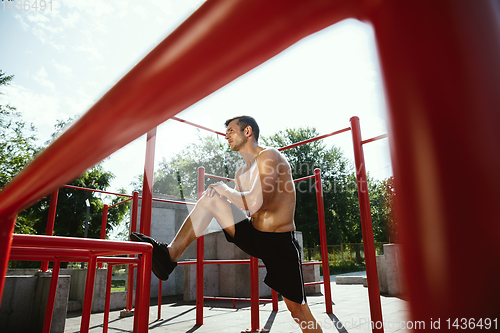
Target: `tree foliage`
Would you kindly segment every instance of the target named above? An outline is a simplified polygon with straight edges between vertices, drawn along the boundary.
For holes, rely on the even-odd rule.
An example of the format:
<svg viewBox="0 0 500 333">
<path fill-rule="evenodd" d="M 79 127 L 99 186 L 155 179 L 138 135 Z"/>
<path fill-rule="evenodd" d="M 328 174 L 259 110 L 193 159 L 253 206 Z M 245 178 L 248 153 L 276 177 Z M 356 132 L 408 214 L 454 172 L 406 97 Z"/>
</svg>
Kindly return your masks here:
<svg viewBox="0 0 500 333">
<path fill-rule="evenodd" d="M 205 168 L 205 173 L 230 178 L 234 178 L 236 172 L 243 162 L 237 153 L 231 151 L 226 142 L 217 137 L 210 136 L 199 138 L 199 143 L 189 145 L 186 149 L 169 160 L 164 160 L 155 171 L 153 192 L 166 194 L 182 198 L 197 199 L 198 169 L 201 166 Z M 133 184 L 136 191 L 142 189 L 142 176 L 138 176 L 138 181 Z M 205 186 L 221 180 L 213 178 L 207 178 L 205 182 Z"/>
<path fill-rule="evenodd" d="M 32 124 L 28 125 L 22 118 L 21 114 L 12 105 L 0 105 L 0 189 L 4 188 L 33 158 L 40 149 L 36 142 L 36 129 Z M 15 232 L 18 233 L 30 234 L 35 232 L 34 226 L 34 222 L 28 218 L 29 212 L 21 212 L 18 217 L 15 227 Z M 7 75 L 0 69 L 0 87 L 6 86 L 10 84 L 14 77 L 13 75 Z"/>
<path fill-rule="evenodd" d="M 32 125 L 27 125 L 15 107 L 8 105 L 0 105 L 0 189 L 6 186 L 35 156 L 43 148 L 37 145 L 36 128 Z M 100 238 L 102 215 L 105 197 L 94 193 L 62 188 L 59 192 L 54 230 L 54 234 L 60 236 L 72 236 L 81 237 L 84 233 L 84 224 L 86 216 L 86 198 L 91 203 L 90 211 L 88 237 Z M 45 234 L 50 200 L 50 196 L 48 196 L 18 214 L 14 233 Z M 110 172 L 104 170 L 101 165 L 97 165 L 70 183 L 72 185 L 103 190 L 107 190 L 114 175 Z M 107 231 L 119 224 L 128 212 L 129 202 L 109 209 Z M 66 121 L 57 120 L 52 138 L 56 138 L 73 119 L 71 118 Z M 13 79 L 13 75 L 8 76 L 0 69 L 0 87 L 8 85 Z M 105 199 L 112 204 L 122 201 L 124 198 L 117 197 L 112 199 Z M 125 189 L 121 189 L 119 193 L 125 193 Z"/>
</svg>

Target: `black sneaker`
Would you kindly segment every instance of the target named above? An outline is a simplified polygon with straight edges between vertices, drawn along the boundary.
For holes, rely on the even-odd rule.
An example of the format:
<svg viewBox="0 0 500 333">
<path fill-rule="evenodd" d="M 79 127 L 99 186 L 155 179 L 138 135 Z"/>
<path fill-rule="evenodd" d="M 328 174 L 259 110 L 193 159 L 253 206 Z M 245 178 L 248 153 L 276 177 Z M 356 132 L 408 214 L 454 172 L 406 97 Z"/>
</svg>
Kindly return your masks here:
<svg viewBox="0 0 500 333">
<path fill-rule="evenodd" d="M 177 265 L 178 264 L 171 259 L 167 246 L 168 244 L 159 242 L 152 238 L 148 236 L 133 231 L 130 235 L 130 241 L 145 242 L 153 245 L 153 249 L 152 270 L 157 277 L 162 280 L 167 280 L 170 274 Z"/>
</svg>

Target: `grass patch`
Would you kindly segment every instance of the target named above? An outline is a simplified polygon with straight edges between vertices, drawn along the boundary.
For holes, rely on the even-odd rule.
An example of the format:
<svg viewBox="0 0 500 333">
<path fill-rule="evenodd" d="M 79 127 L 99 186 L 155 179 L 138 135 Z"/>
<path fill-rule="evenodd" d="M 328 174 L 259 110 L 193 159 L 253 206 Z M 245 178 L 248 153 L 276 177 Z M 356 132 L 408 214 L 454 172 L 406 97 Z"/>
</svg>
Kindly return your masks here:
<svg viewBox="0 0 500 333">
<path fill-rule="evenodd" d="M 365 264 L 358 264 L 354 262 L 346 261 L 342 261 L 344 262 L 338 262 L 334 264 L 330 263 L 329 267 L 329 271 L 330 275 L 334 275 L 339 274 L 354 272 L 363 271 L 366 269 Z M 323 275 L 323 270 L 321 266 L 320 268 L 320 273 L 322 277 Z"/>
<path fill-rule="evenodd" d="M 112 280 L 111 285 L 111 292 L 121 291 L 125 291 L 125 280 Z"/>
</svg>

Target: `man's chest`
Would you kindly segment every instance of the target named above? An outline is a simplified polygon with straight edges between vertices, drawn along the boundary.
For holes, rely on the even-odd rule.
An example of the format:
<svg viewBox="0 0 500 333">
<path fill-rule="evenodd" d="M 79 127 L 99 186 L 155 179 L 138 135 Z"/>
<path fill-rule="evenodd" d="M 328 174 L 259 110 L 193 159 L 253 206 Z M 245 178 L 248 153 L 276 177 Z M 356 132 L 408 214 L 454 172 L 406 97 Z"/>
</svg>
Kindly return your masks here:
<svg viewBox="0 0 500 333">
<path fill-rule="evenodd" d="M 238 185 L 242 192 L 243 191 L 250 191 L 252 188 L 258 175 L 258 168 L 256 167 L 256 163 L 254 163 L 249 167 L 244 167 L 241 172 L 237 180 L 238 181 Z"/>
</svg>

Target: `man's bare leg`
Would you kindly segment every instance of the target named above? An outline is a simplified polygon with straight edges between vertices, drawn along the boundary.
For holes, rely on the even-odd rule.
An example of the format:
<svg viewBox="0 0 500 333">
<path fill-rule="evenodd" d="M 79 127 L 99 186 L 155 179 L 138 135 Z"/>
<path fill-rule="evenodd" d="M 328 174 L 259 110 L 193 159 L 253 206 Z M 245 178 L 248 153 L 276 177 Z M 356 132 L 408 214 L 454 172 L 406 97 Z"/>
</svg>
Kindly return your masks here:
<svg viewBox="0 0 500 333">
<path fill-rule="evenodd" d="M 234 223 L 244 219 L 246 217 L 242 211 L 237 212 L 231 209 L 231 205 L 226 198 L 221 198 L 218 194 L 211 197 L 204 194 L 198 201 L 193 209 L 186 219 L 168 248 L 170 256 L 173 261 L 177 262 L 180 256 L 191 243 L 203 234 L 213 217 L 218 221 L 222 228 L 226 230 L 233 237 L 235 232 Z M 233 215 L 242 214 L 233 217 Z"/>
<path fill-rule="evenodd" d="M 307 303 L 303 304 L 299 304 L 291 301 L 283 297 L 283 299 L 294 320 L 299 326 L 303 332 L 312 333 L 318 333 L 323 332 L 321 327 L 312 314 L 309 307 Z"/>
</svg>

